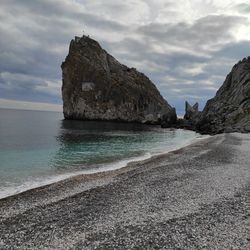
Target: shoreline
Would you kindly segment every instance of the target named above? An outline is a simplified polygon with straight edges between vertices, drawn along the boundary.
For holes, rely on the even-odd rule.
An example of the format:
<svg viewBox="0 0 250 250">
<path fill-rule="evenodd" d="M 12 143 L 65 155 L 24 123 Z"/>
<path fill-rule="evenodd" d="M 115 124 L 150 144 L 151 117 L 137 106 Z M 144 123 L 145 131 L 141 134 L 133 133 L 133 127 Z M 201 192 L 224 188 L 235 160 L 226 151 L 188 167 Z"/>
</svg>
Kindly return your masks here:
<svg viewBox="0 0 250 250">
<path fill-rule="evenodd" d="M 27 182 L 17 187 L 13 187 L 11 191 L 7 191 L 5 195 L 3 191 L 0 192 L 0 201 L 3 199 L 21 194 L 28 191 L 41 188 L 58 183 L 58 182 L 65 181 L 72 178 L 79 176 L 85 176 L 113 171 L 120 170 L 118 169 L 126 168 L 130 163 L 134 163 L 139 164 L 146 160 L 150 160 L 151 158 L 167 154 L 180 149 L 191 145 L 201 140 L 205 140 L 212 136 L 206 135 L 199 135 L 201 138 L 197 137 L 185 142 L 180 145 L 159 153 L 153 153 L 147 152 L 143 155 L 137 156 L 130 158 L 126 158 L 122 160 L 102 165 L 104 166 L 91 169 L 81 170 L 74 172 L 70 173 L 64 173 L 50 177 L 46 180 L 34 182 Z M 28 188 L 29 183 L 34 183 L 29 186 Z"/>
<path fill-rule="evenodd" d="M 186 249 L 226 249 L 233 247 L 243 249 L 249 249 L 250 242 L 246 225 L 250 222 L 249 214 L 250 174 L 249 169 L 250 159 L 249 155 L 250 135 L 234 134 L 222 134 L 202 140 L 180 149 L 136 163 L 130 163 L 124 168 L 117 170 L 85 176 L 78 176 L 50 185 L 5 198 L 0 200 L 0 248 L 41 249 L 47 248 L 68 249 L 91 249 L 95 248 L 102 249 L 108 248 L 115 249 L 149 248 Z"/>
</svg>

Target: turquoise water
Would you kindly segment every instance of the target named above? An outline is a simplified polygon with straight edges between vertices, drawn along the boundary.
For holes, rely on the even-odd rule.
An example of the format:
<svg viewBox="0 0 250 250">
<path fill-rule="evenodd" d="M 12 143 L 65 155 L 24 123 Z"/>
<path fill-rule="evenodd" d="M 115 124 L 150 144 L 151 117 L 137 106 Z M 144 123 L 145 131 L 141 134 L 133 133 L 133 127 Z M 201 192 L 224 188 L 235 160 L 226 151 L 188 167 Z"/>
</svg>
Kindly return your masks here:
<svg viewBox="0 0 250 250">
<path fill-rule="evenodd" d="M 183 146 L 201 136 L 191 131 L 162 129 L 158 126 L 150 126 L 146 125 L 102 122 L 64 121 L 61 113 L 52 112 L 32 111 L 8 110 L 0 109 L 0 197 L 2 197 L 35 187 L 56 181 L 76 174 L 85 173 L 91 173 L 124 167 L 130 161 L 148 158 L 152 155 L 169 151 Z"/>
</svg>

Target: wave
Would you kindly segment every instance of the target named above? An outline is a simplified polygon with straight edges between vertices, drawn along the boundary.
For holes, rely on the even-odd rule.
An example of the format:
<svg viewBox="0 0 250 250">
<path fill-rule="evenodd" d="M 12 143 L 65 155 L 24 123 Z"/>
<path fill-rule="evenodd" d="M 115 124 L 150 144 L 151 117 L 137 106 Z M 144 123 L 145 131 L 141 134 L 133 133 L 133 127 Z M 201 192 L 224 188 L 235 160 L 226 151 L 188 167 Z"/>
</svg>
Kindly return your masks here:
<svg viewBox="0 0 250 250">
<path fill-rule="evenodd" d="M 116 170 L 126 167 L 129 163 L 134 162 L 140 162 L 149 159 L 154 156 L 165 154 L 179 149 L 187 146 L 194 143 L 195 141 L 208 138 L 209 136 L 199 136 L 198 137 L 183 141 L 183 142 L 177 145 L 172 145 L 171 147 L 163 149 L 157 152 L 147 152 L 143 155 L 138 156 L 117 161 L 112 163 L 104 164 L 99 164 L 92 168 L 78 171 L 72 173 L 68 173 L 60 174 L 52 176 L 44 177 L 34 177 L 30 180 L 26 181 L 20 185 L 15 186 L 3 187 L 0 188 L 0 199 L 5 198 L 9 196 L 15 195 L 29 190 L 51 184 L 73 177 L 80 175 L 87 175 Z"/>
</svg>

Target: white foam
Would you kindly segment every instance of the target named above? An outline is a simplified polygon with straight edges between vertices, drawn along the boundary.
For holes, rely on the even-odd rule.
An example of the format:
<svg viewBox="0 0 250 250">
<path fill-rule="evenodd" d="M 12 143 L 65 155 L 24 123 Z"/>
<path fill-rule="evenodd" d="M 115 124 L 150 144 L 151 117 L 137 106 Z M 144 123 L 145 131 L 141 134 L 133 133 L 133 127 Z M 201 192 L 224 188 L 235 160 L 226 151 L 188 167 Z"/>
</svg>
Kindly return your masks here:
<svg viewBox="0 0 250 250">
<path fill-rule="evenodd" d="M 151 157 L 151 153 L 146 153 L 145 155 L 137 157 L 127 159 L 112 163 L 103 165 L 99 164 L 97 167 L 90 169 L 85 170 L 77 171 L 73 173 L 68 173 L 45 177 L 41 178 L 37 177 L 32 179 L 33 180 L 26 181 L 22 184 L 17 186 L 4 187 L 0 188 L 0 199 L 20 193 L 28 190 L 40 187 L 47 185 L 76 176 L 81 175 L 87 175 L 104 172 L 120 169 L 124 167 L 126 167 L 129 162 L 142 161 Z"/>
<path fill-rule="evenodd" d="M 159 152 L 151 153 L 147 152 L 147 153 L 141 156 L 131 158 L 122 160 L 117 162 L 106 164 L 101 164 L 97 165 L 97 167 L 90 169 L 85 170 L 77 171 L 73 173 L 66 173 L 53 176 L 43 177 L 37 177 L 27 181 L 20 185 L 16 186 L 4 187 L 0 188 L 0 199 L 10 196 L 32 189 L 40 187 L 47 185 L 76 176 L 81 175 L 86 175 L 104 172 L 116 170 L 125 167 L 132 162 L 139 162 L 144 160 L 149 159 L 153 156 L 161 155 L 187 146 L 199 140 L 205 139 L 210 136 L 200 136 L 195 138 L 183 141 L 181 144 L 170 147 L 166 149 L 163 149 Z"/>
</svg>

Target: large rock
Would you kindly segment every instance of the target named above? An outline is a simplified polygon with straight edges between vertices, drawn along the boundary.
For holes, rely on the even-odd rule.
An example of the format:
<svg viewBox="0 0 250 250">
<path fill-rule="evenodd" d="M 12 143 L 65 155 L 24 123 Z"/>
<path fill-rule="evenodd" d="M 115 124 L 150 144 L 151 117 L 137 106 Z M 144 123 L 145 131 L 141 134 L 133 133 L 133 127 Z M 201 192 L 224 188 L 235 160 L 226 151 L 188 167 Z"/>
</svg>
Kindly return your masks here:
<svg viewBox="0 0 250 250">
<path fill-rule="evenodd" d="M 117 60 L 102 49 L 98 42 L 86 36 L 78 37 L 71 41 L 68 55 L 62 64 L 63 78 L 62 94 L 63 98 L 63 111 L 66 119 L 95 120 L 108 120 L 156 124 L 161 122 L 162 118 L 171 117 L 170 122 L 174 121 L 173 116 L 177 117 L 175 111 L 160 94 L 156 87 L 144 74 L 139 72 L 134 68 L 128 68 L 127 66 L 120 64 Z"/>
<path fill-rule="evenodd" d="M 211 133 L 234 132 L 250 132 L 250 57 L 244 59 L 237 64 L 233 67 L 231 72 L 228 74 L 224 83 L 218 91 L 213 99 L 209 100 L 206 105 L 203 111 L 200 119 L 196 126 L 197 130 L 203 133 Z"/>
<path fill-rule="evenodd" d="M 163 115 L 161 119 L 161 127 L 163 128 L 167 128 L 176 127 L 177 123 L 177 119 L 176 110 L 175 108 L 172 108 L 168 113 L 164 114 Z"/>
</svg>

